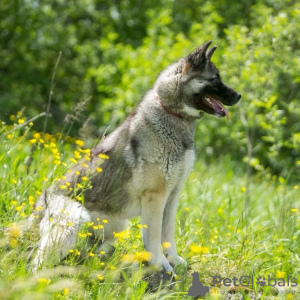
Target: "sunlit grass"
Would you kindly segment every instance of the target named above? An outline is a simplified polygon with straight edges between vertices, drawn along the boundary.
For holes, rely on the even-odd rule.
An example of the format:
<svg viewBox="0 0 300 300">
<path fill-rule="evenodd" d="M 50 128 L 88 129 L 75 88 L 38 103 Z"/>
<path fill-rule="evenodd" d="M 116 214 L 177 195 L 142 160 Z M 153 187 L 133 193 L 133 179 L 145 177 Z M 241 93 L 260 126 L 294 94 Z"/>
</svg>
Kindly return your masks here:
<svg viewBox="0 0 300 300">
<path fill-rule="evenodd" d="M 116 241 L 114 254 L 108 259 L 105 250 L 98 251 L 86 246 L 90 233 L 88 229 L 104 230 L 109 220 L 104 219 L 86 224 L 78 235 L 76 247 L 69 249 L 69 256 L 57 267 L 49 262 L 36 274 L 31 274 L 28 258 L 31 252 L 36 248 L 37 238 L 35 234 L 23 234 L 16 223 L 27 218 L 33 209 L 33 205 L 44 189 L 54 182 L 65 179 L 64 175 L 70 167 L 83 158 L 88 164 L 90 149 L 84 149 L 84 141 L 61 134 L 53 135 L 36 132 L 32 129 L 33 123 L 13 131 L 16 126 L 26 123 L 26 118 L 20 113 L 10 119 L 15 125 L 0 124 L 0 211 L 1 215 L 0 248 L 0 298 L 19 299 L 26 295 L 27 299 L 118 299 L 162 299 L 163 297 L 180 299 L 182 292 L 182 284 L 178 284 L 171 290 L 161 288 L 155 295 L 146 291 L 147 281 L 143 280 L 147 262 L 152 255 L 143 249 L 141 237 L 141 230 L 149 230 L 146 226 L 140 223 L 138 218 L 131 220 L 127 229 L 115 234 Z M 182 192 L 176 223 L 176 237 L 179 254 L 189 262 L 190 270 L 199 272 L 201 281 L 207 285 L 212 285 L 212 276 L 216 275 L 230 278 L 254 274 L 278 277 L 299 276 L 300 263 L 298 258 L 300 225 L 299 210 L 299 189 L 295 186 L 289 186 L 282 182 L 273 182 L 258 176 L 253 176 L 248 185 L 243 165 L 232 161 L 225 156 L 216 160 L 210 165 L 198 159 Z M 178 279 L 186 273 L 185 268 L 177 268 Z M 210 295 L 213 299 L 217 297 L 212 290 Z M 63 189 L 71 188 L 65 182 Z M 163 243 L 162 247 L 169 248 L 168 243 Z M 73 201 L 83 201 L 80 196 Z M 98 167 L 97 172 L 106 172 Z M 88 175 L 82 182 L 88 182 Z M 102 155 L 101 159 L 110 159 Z"/>
</svg>

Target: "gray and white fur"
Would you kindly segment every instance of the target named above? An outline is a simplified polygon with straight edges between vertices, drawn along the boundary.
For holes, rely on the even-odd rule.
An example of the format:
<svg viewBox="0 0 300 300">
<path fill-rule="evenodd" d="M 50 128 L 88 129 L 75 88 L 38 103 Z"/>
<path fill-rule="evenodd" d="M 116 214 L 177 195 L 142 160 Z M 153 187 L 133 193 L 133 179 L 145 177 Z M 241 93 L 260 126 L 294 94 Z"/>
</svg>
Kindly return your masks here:
<svg viewBox="0 0 300 300">
<path fill-rule="evenodd" d="M 114 239 L 113 233 L 125 229 L 127 219 L 141 215 L 141 224 L 148 226 L 142 230 L 144 248 L 152 254 L 151 263 L 159 266 L 168 272 L 173 272 L 173 265 L 186 262 L 177 253 L 174 236 L 175 228 L 175 217 L 181 188 L 192 167 L 195 155 L 193 142 L 196 124 L 196 120 L 202 117 L 205 112 L 223 117 L 227 112 L 220 102 L 226 105 L 234 105 L 242 96 L 223 83 L 216 68 L 210 60 L 216 47 L 208 48 L 211 42 L 207 42 L 186 57 L 167 67 L 158 77 L 154 85 L 144 96 L 136 108 L 128 117 L 125 122 L 107 137 L 91 151 L 91 161 L 85 162 L 89 167 L 83 167 L 80 161 L 65 175 L 66 179 L 56 183 L 47 189 L 34 206 L 44 208 L 34 212 L 32 218 L 38 220 L 41 237 L 37 252 L 32 262 L 36 269 L 56 253 L 55 261 L 59 262 L 74 246 L 79 231 L 83 223 L 94 221 L 98 218 L 109 220 L 104 229 L 105 234 L 102 240 L 106 243 L 112 244 Z M 84 175 L 90 178 L 91 188 L 84 191 L 84 205 L 75 200 L 71 192 L 60 189 L 60 185 L 67 183 L 74 188 Z M 172 246 L 161 251 L 162 242 L 169 242 Z M 103 161 L 99 158 L 98 154 L 107 154 L 109 159 Z M 100 162 L 104 172 L 99 173 L 95 171 Z M 76 175 L 74 171 L 79 171 L 81 175 Z M 34 217 L 39 213 L 39 219 Z"/>
</svg>

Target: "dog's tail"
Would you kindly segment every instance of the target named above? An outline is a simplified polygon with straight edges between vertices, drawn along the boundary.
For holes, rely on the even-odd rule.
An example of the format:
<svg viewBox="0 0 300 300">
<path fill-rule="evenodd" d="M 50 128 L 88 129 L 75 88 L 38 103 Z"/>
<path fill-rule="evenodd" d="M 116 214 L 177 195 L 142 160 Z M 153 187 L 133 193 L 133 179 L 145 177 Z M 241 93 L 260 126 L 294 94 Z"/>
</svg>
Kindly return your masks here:
<svg viewBox="0 0 300 300">
<path fill-rule="evenodd" d="M 43 218 L 44 212 L 39 204 L 41 203 L 41 202 L 40 198 L 34 205 L 33 209 L 34 209 L 32 213 L 25 219 L 15 222 L 13 222 L 7 226 L 0 227 L 0 231 L 4 234 L 5 238 L 4 239 L 0 239 L 0 247 L 3 246 L 7 245 L 9 243 L 13 245 L 16 240 L 21 239 L 25 236 L 26 233 L 29 232 L 33 231 L 37 226 L 42 218 Z"/>
</svg>

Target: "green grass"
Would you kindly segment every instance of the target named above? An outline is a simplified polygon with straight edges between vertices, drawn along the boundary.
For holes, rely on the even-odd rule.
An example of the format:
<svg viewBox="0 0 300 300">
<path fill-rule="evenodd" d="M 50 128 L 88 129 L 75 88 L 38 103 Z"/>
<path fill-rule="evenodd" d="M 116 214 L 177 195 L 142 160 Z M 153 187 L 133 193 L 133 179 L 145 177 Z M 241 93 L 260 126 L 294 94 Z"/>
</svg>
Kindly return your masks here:
<svg viewBox="0 0 300 300">
<path fill-rule="evenodd" d="M 64 174 L 72 164 L 70 160 L 78 146 L 75 139 L 69 137 L 47 135 L 42 139 L 29 127 L 14 131 L 9 135 L 5 133 L 13 127 L 2 124 L 0 128 L 0 218 L 0 299 L 169 299 L 182 299 L 182 285 L 180 281 L 172 290 L 162 287 L 155 293 L 146 292 L 147 282 L 143 278 L 146 267 L 141 265 L 130 266 L 122 260 L 123 254 L 143 252 L 138 218 L 129 221 L 130 234 L 116 241 L 116 250 L 113 256 L 106 261 L 98 252 L 92 258 L 88 253 L 94 251 L 85 247 L 86 239 L 81 238 L 75 250 L 58 266 L 53 266 L 50 262 L 36 274 L 31 274 L 28 259 L 30 252 L 36 247 L 37 237 L 33 234 L 19 235 L 15 223 L 25 219 L 32 212 L 32 203 L 36 201 L 42 190 Z M 231 161 L 229 156 L 216 159 L 211 165 L 199 158 L 202 153 L 196 153 L 197 158 L 192 172 L 182 191 L 176 222 L 176 239 L 179 252 L 189 263 L 189 272 L 198 270 L 202 284 L 212 286 L 212 276 L 230 277 L 247 275 L 279 277 L 299 277 L 300 263 L 298 258 L 300 224 L 299 213 L 294 209 L 299 209 L 299 191 L 296 187 L 270 181 L 260 176 L 252 176 L 246 187 L 245 165 Z M 206 297 L 214 299 L 221 297 L 212 293 L 230 289 L 223 286 L 219 286 Z M 183 268 L 176 268 L 179 278 L 188 272 Z M 263 297 L 268 296 L 268 289 L 265 289 Z M 280 294 L 278 298 L 285 298 L 284 294 Z M 244 295 L 245 300 L 252 293 Z M 82 254 L 76 255 L 76 249 Z M 245 209 L 246 198 L 248 203 Z"/>
</svg>

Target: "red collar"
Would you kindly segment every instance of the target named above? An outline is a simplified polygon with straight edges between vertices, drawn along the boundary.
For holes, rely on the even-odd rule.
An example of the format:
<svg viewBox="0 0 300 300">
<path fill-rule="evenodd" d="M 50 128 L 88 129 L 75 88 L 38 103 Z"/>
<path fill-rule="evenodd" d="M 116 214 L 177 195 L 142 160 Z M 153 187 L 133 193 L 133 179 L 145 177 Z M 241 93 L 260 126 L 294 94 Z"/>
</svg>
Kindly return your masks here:
<svg viewBox="0 0 300 300">
<path fill-rule="evenodd" d="M 177 117 L 182 118 L 180 114 L 179 116 L 179 114 L 172 111 L 171 109 L 164 105 L 160 98 L 158 94 L 157 95 L 156 97 L 161 106 L 169 113 Z"/>
</svg>

